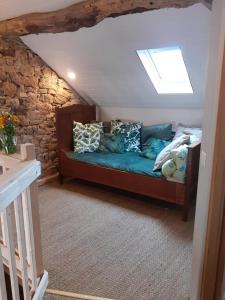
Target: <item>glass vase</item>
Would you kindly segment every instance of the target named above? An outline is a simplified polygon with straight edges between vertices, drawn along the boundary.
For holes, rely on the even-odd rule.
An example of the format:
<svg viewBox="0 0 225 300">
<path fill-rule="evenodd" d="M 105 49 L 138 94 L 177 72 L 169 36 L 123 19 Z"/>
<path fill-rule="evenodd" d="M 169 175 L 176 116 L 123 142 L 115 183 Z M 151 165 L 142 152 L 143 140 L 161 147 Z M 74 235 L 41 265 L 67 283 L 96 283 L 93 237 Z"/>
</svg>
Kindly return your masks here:
<svg viewBox="0 0 225 300">
<path fill-rule="evenodd" d="M 12 154 L 16 152 L 16 144 L 17 140 L 15 135 L 13 135 L 1 134 L 0 137 L 0 150 L 2 150 L 7 154 Z"/>
</svg>

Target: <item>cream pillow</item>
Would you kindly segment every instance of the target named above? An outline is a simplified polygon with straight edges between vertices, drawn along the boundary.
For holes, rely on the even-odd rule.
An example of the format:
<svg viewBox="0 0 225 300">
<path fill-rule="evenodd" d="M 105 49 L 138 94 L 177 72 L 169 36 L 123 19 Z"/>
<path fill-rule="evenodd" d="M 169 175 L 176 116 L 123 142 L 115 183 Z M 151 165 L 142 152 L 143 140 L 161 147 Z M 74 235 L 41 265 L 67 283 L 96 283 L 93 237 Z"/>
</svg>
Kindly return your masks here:
<svg viewBox="0 0 225 300">
<path fill-rule="evenodd" d="M 161 169 L 162 165 L 169 159 L 170 159 L 171 153 L 172 150 L 175 149 L 184 144 L 188 144 L 190 140 L 190 136 L 188 135 L 183 135 L 174 140 L 166 147 L 159 153 L 156 159 L 153 171 L 160 169 Z"/>
</svg>

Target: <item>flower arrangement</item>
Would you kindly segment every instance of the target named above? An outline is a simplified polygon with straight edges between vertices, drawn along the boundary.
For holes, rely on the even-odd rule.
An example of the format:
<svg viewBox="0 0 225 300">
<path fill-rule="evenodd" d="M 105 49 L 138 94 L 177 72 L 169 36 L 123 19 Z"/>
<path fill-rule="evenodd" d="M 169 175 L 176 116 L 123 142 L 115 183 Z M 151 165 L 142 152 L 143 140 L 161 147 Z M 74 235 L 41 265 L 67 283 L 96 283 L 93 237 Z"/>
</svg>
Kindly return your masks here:
<svg viewBox="0 0 225 300">
<path fill-rule="evenodd" d="M 19 122 L 19 121 L 16 115 L 11 113 L 3 112 L 5 113 L 0 113 L 0 150 L 4 150 L 6 154 L 11 154 L 16 152 L 16 126 Z"/>
</svg>

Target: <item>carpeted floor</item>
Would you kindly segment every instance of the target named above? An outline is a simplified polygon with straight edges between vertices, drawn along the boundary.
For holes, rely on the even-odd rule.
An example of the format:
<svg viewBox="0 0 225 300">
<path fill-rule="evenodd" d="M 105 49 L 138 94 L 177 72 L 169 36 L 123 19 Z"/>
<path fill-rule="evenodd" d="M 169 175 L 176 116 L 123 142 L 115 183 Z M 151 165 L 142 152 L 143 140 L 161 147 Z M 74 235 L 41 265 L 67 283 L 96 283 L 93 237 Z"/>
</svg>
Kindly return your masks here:
<svg viewBox="0 0 225 300">
<path fill-rule="evenodd" d="M 74 181 L 61 186 L 53 184 L 40 188 L 40 211 L 42 227 L 43 251 L 45 267 L 49 274 L 49 288 L 102 297 L 125 300 L 181 300 L 188 299 L 188 289 L 191 266 L 193 221 L 185 223 L 180 220 L 180 212 L 154 205 L 138 197 L 134 197 L 127 194 L 116 192 L 97 186 L 90 186 L 86 183 L 78 183 Z"/>
<path fill-rule="evenodd" d="M 67 297 L 58 296 L 50 295 L 46 294 L 44 297 L 44 300 L 81 300 L 79 299 L 75 299 Z"/>
</svg>

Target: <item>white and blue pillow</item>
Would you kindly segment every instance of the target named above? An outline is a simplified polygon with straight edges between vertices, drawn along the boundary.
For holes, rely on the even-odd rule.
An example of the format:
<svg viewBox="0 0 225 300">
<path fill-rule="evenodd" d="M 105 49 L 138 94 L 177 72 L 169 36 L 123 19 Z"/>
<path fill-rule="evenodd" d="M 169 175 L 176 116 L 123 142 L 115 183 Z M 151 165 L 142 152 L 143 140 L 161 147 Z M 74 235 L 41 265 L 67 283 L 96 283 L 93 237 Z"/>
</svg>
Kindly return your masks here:
<svg viewBox="0 0 225 300">
<path fill-rule="evenodd" d="M 90 152 L 94 152 L 98 149 L 100 141 L 101 135 L 103 132 L 103 126 L 102 122 L 94 123 L 83 124 L 79 122 L 74 121 L 73 124 L 73 136 L 74 152 L 79 153 Z"/>
<path fill-rule="evenodd" d="M 169 144 L 169 145 L 164 148 L 158 155 L 155 162 L 154 168 L 153 171 L 161 169 L 163 164 L 169 159 L 171 158 L 171 151 L 175 149 L 184 144 L 189 144 L 190 138 L 190 136 L 188 135 L 183 135 L 178 138 L 170 143 Z"/>
<path fill-rule="evenodd" d="M 186 145 L 182 145 L 177 148 L 172 150 L 171 149 L 170 159 L 165 162 L 162 166 L 162 174 L 169 180 L 174 180 L 183 183 L 185 180 L 186 171 L 186 167 L 188 151 L 188 146 Z"/>
<path fill-rule="evenodd" d="M 111 123 L 111 133 L 116 135 L 119 134 L 124 134 L 125 136 L 125 151 L 128 152 L 140 152 L 141 132 L 140 132 L 142 124 L 139 122 L 125 122 L 118 120 L 112 120 Z"/>
</svg>

